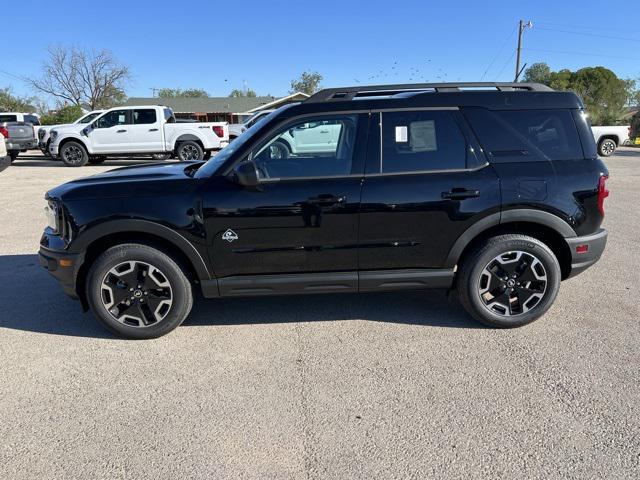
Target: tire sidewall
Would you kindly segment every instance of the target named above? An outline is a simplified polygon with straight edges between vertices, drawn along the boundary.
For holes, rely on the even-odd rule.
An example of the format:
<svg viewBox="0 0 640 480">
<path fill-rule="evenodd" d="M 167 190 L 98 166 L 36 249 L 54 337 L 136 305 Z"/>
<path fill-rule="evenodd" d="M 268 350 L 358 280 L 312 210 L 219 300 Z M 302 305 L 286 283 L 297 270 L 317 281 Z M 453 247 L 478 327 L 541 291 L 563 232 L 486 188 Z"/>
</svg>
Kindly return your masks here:
<svg viewBox="0 0 640 480">
<path fill-rule="evenodd" d="M 114 333 L 127 338 L 136 339 L 142 339 L 155 338 L 166 334 L 179 326 L 184 320 L 190 311 L 193 301 L 191 286 L 180 267 L 169 257 L 161 251 L 145 246 L 131 244 L 111 248 L 101 255 L 94 263 L 89 272 L 87 280 L 86 296 L 91 310 L 101 323 Z M 160 269 L 170 283 L 173 296 L 173 304 L 167 316 L 158 323 L 144 328 L 126 325 L 119 322 L 111 316 L 102 303 L 101 294 L 101 283 L 103 278 L 109 270 L 118 264 L 127 261 L 140 261 L 148 263 Z"/>
<path fill-rule="evenodd" d="M 561 272 L 559 264 L 555 256 L 547 246 L 538 240 L 532 238 L 528 239 L 511 239 L 491 244 L 488 248 L 481 250 L 474 260 L 474 264 L 465 280 L 465 288 L 468 302 L 474 317 L 485 323 L 502 327 L 516 327 L 530 323 L 540 317 L 551 307 L 558 293 L 561 279 Z M 543 265 L 547 274 L 547 285 L 545 293 L 541 301 L 530 310 L 522 314 L 512 317 L 507 317 L 491 312 L 485 307 L 478 290 L 478 283 L 482 272 L 487 264 L 494 258 L 500 254 L 516 250 L 532 253 Z"/>
<path fill-rule="evenodd" d="M 611 139 L 605 139 L 600 142 L 599 149 L 599 153 L 601 156 L 608 157 L 612 155 L 614 153 L 617 146 L 615 141 Z M 605 143 L 613 143 L 613 150 L 609 153 L 608 153 L 604 151 L 604 147 Z"/>
<path fill-rule="evenodd" d="M 80 167 L 85 165 L 89 162 L 89 157 L 87 152 L 83 145 L 77 142 L 70 141 L 66 143 L 62 146 L 60 150 L 59 155 L 62 161 L 66 166 L 75 167 Z M 64 155 L 64 151 L 73 146 L 80 148 L 82 153 L 82 157 L 79 161 L 75 162 L 70 162 L 66 160 Z"/>
<path fill-rule="evenodd" d="M 202 160 L 204 154 L 202 149 L 199 144 L 193 141 L 185 141 L 180 144 L 177 150 L 177 156 L 180 161 L 185 161 Z M 184 148 L 189 145 L 194 146 L 198 151 L 198 158 L 196 159 L 183 159 L 182 154 Z"/>
<path fill-rule="evenodd" d="M 276 141 L 271 145 L 277 147 L 280 151 L 282 156 L 278 158 L 279 160 L 286 159 L 290 157 L 290 150 L 287 145 L 283 142 L 279 141 Z"/>
</svg>

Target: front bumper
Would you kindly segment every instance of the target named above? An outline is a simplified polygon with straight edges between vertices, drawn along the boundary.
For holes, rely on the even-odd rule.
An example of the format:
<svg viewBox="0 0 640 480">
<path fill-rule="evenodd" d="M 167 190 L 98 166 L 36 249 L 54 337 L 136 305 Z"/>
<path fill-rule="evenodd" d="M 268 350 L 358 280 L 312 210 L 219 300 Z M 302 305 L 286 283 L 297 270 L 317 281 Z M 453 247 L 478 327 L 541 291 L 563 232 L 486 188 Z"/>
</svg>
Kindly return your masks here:
<svg viewBox="0 0 640 480">
<path fill-rule="evenodd" d="M 79 298 L 76 287 L 76 282 L 79 269 L 84 259 L 84 254 L 71 254 L 66 252 L 62 252 L 50 250 L 44 247 L 40 247 L 38 254 L 40 266 L 49 272 L 61 285 L 66 294 L 75 299 Z"/>
<path fill-rule="evenodd" d="M 20 150 L 18 151 L 24 150 L 37 149 L 37 141 L 34 139 L 24 140 L 20 140 L 9 138 L 6 141 L 6 146 L 7 150 Z"/>
<path fill-rule="evenodd" d="M 47 144 L 45 142 L 39 141 L 38 144 L 38 148 L 44 152 L 47 153 Z"/>
<path fill-rule="evenodd" d="M 570 249 L 572 258 L 571 267 L 570 278 L 582 272 L 597 262 L 600 258 L 605 248 L 607 240 L 607 230 L 601 229 L 593 234 L 585 236 L 569 238 L 565 239 Z M 578 253 L 579 248 L 586 251 Z"/>
<path fill-rule="evenodd" d="M 51 144 L 50 142 L 49 147 L 49 153 L 53 158 L 57 158 L 59 152 L 58 145 L 56 144 Z"/>
</svg>

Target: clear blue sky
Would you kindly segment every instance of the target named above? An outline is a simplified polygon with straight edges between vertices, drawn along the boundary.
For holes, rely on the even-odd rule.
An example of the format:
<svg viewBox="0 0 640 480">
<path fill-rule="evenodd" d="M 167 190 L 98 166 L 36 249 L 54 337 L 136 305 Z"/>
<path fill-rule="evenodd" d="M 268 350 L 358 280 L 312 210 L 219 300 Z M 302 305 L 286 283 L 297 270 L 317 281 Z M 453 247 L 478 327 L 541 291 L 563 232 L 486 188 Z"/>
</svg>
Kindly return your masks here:
<svg viewBox="0 0 640 480">
<path fill-rule="evenodd" d="M 15 76 L 38 75 L 48 45 L 74 45 L 87 48 L 110 49 L 119 60 L 129 66 L 134 75 L 127 89 L 128 96 L 151 96 L 151 87 L 205 88 L 212 96 L 226 95 L 234 88 L 243 88 L 243 82 L 260 94 L 282 95 L 288 92 L 290 80 L 306 69 L 317 70 L 324 76 L 323 86 L 428 81 L 508 81 L 513 78 L 517 20 L 531 20 L 535 26 L 524 34 L 523 62 L 546 61 L 553 69 L 603 65 L 622 77 L 640 78 L 640 11 L 629 0 L 537 1 L 428 1 L 406 0 L 332 1 L 164 1 L 33 1 L 6 1 L 2 8 L 2 48 L 0 52 L 0 87 L 11 86 L 16 94 L 34 94 Z"/>
</svg>

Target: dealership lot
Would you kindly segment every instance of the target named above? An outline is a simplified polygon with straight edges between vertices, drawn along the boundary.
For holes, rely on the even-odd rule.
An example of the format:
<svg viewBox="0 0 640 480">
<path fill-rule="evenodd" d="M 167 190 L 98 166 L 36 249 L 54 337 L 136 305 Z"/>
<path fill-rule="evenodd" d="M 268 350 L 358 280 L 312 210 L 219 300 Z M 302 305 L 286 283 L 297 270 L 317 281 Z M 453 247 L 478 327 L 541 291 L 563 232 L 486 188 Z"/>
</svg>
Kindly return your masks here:
<svg viewBox="0 0 640 480">
<path fill-rule="evenodd" d="M 154 341 L 123 341 L 110 336 L 40 269 L 35 255 L 43 225 L 43 192 L 59 183 L 137 161 L 121 160 L 74 170 L 36 155 L 24 155 L 0 175 L 0 419 L 0 478 L 492 478 L 627 478 L 640 476 L 640 256 L 640 149 L 622 148 L 606 161 L 611 173 L 605 227 L 611 232 L 605 256 L 597 265 L 562 285 L 558 300 L 544 319 L 518 330 L 492 330 L 474 323 L 459 306 L 435 291 L 366 295 L 340 295 L 199 301 L 187 322 L 172 334 Z"/>
</svg>

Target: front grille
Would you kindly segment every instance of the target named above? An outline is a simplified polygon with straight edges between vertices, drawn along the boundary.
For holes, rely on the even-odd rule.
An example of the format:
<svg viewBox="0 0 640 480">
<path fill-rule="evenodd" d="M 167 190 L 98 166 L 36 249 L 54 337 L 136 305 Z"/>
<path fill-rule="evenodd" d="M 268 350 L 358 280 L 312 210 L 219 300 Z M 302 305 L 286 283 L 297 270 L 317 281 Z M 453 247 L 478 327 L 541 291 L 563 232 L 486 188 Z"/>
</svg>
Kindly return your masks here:
<svg viewBox="0 0 640 480">
<path fill-rule="evenodd" d="M 38 136 L 39 140 L 42 140 L 44 137 L 46 132 L 43 130 L 39 130 L 38 132 Z"/>
</svg>

